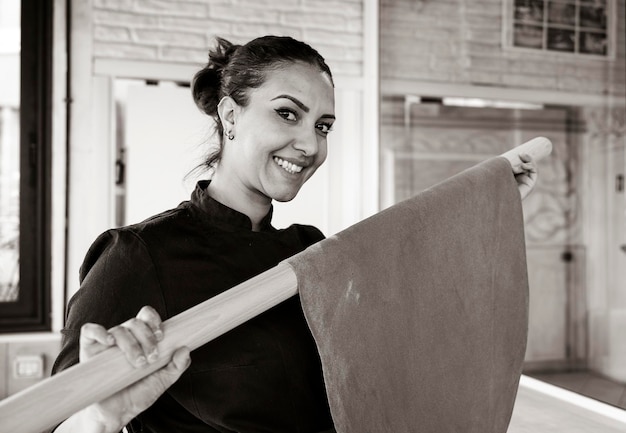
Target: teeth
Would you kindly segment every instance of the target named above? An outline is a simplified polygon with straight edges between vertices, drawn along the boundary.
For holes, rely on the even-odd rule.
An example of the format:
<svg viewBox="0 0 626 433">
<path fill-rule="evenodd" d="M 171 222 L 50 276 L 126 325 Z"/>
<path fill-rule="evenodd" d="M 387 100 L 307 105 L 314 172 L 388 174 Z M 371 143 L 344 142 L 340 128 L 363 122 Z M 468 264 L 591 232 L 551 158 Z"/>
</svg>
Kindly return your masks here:
<svg viewBox="0 0 626 433">
<path fill-rule="evenodd" d="M 292 174 L 301 172 L 303 169 L 303 167 L 289 162 L 278 157 L 274 157 L 275 162 L 284 169 L 288 172 Z"/>
</svg>

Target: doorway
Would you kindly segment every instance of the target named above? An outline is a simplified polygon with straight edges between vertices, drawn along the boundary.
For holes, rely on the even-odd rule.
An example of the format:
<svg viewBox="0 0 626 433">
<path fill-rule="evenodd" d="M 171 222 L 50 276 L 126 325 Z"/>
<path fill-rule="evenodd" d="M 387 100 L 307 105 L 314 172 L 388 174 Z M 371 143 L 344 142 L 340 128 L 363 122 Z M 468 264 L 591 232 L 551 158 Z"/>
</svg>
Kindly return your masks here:
<svg viewBox="0 0 626 433">
<path fill-rule="evenodd" d="M 479 162 L 502 153 L 537 136 L 546 136 L 554 145 L 553 154 L 538 163 L 539 179 L 534 192 L 523 202 L 530 292 L 529 333 L 525 364 L 525 371 L 567 371 L 587 368 L 588 346 L 587 306 L 585 282 L 586 252 L 581 235 L 580 177 L 573 174 L 580 172 L 580 136 L 584 130 L 577 108 L 463 98 L 443 98 L 399 95 L 382 98 L 381 151 L 381 207 L 387 207 L 404 199 Z"/>
</svg>

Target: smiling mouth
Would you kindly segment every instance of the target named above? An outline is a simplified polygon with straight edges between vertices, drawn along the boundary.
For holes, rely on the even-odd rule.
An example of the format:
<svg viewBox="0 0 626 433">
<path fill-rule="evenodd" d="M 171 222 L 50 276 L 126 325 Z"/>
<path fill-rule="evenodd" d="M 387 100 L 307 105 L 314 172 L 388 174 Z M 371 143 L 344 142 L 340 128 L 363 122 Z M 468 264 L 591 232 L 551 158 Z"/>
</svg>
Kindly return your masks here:
<svg viewBox="0 0 626 433">
<path fill-rule="evenodd" d="M 292 163 L 282 159 L 278 157 L 273 157 L 274 161 L 281 167 L 286 171 L 291 174 L 293 174 L 298 173 L 302 171 L 304 167 Z"/>
</svg>

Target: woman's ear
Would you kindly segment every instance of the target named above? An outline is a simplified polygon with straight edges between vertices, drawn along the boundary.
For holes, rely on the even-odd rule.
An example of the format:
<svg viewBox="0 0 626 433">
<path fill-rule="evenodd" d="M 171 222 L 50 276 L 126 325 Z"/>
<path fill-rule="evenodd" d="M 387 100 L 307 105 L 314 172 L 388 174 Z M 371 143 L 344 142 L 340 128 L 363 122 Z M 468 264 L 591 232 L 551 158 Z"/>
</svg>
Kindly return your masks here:
<svg viewBox="0 0 626 433">
<path fill-rule="evenodd" d="M 221 121 L 224 130 L 227 134 L 230 133 L 232 134 L 235 123 L 235 119 L 237 110 L 239 106 L 234 100 L 231 96 L 224 96 L 220 101 L 217 108 L 218 114 Z"/>
</svg>

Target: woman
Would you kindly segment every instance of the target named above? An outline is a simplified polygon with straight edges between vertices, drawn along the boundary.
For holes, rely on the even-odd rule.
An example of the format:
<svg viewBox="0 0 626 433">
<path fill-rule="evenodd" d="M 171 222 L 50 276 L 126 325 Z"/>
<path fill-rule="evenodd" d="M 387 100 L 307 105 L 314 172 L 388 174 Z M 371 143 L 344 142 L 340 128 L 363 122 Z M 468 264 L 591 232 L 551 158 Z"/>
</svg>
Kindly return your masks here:
<svg viewBox="0 0 626 433">
<path fill-rule="evenodd" d="M 212 170 L 211 181 L 200 181 L 190 201 L 139 224 L 105 232 L 92 246 L 81 269 L 81 288 L 70 302 L 62 350 L 55 364 L 55 372 L 87 358 L 116 343 L 138 368 L 154 360 L 160 322 L 264 271 L 324 237 L 313 227 L 295 225 L 281 231 L 271 227 L 271 200 L 290 201 L 326 158 L 326 139 L 334 121 L 334 92 L 331 72 L 321 56 L 307 44 L 285 37 L 262 37 L 240 47 L 220 39 L 205 68 L 194 78 L 193 95 L 198 107 L 215 119 L 221 142 L 220 151 L 209 156 L 206 163 Z M 176 352 L 170 364 L 161 371 L 101 403 L 90 406 L 64 422 L 56 431 L 118 431 L 140 413 L 132 425 L 151 432 L 229 432 L 233 431 L 320 432 L 332 427 L 318 356 L 297 299 L 291 299 L 194 352 L 191 368 L 187 349 Z M 174 387 L 160 394 L 180 376 Z"/>
<path fill-rule="evenodd" d="M 55 372 L 91 357 L 110 346 L 118 345 L 137 369 L 157 359 L 156 344 L 162 337 L 161 322 L 266 270 L 324 237 L 316 228 L 296 224 L 280 231 L 271 226 L 272 200 L 287 201 L 294 198 L 303 184 L 326 159 L 327 135 L 334 121 L 334 92 L 331 72 L 321 56 L 308 45 L 290 38 L 266 36 L 239 47 L 219 38 L 217 48 L 210 53 L 208 65 L 194 78 L 193 93 L 197 105 L 215 120 L 221 148 L 207 158 L 206 165 L 212 170 L 211 180 L 199 182 L 189 201 L 141 223 L 103 233 L 92 246 L 81 269 L 81 288 L 70 302 L 62 349 L 54 368 Z M 194 351 L 192 364 L 187 349 L 179 349 L 166 367 L 104 401 L 91 405 L 59 425 L 57 432 L 78 431 L 116 432 L 129 423 L 134 431 L 159 432 L 319 432 L 333 430 L 318 355 L 297 299 L 292 298 Z M 535 176 L 533 164 L 529 160 L 519 178 L 520 190 L 532 188 Z"/>
</svg>

